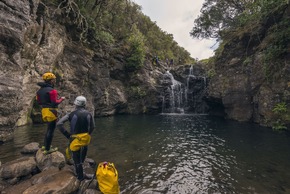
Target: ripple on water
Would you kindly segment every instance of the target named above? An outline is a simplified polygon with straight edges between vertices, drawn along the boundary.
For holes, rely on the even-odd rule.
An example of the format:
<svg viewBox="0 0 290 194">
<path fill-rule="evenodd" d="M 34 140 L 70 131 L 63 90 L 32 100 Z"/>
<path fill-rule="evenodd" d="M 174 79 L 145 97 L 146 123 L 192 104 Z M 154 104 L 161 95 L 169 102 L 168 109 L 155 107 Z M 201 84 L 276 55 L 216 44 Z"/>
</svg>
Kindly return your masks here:
<svg viewBox="0 0 290 194">
<path fill-rule="evenodd" d="M 122 194 L 169 194 L 173 193 L 180 194 L 205 193 L 287 193 L 290 189 L 290 172 L 286 170 L 290 168 L 289 139 L 286 135 L 273 133 L 263 128 L 258 128 L 253 125 L 244 124 L 221 120 L 205 116 L 191 115 L 160 115 L 158 116 L 126 116 L 102 118 L 96 119 L 96 130 L 93 134 L 91 143 L 88 152 L 88 156 L 96 160 L 96 162 L 109 161 L 114 163 L 119 173 L 119 181 Z M 16 158 L 22 146 L 33 141 L 42 142 L 46 126 L 35 126 L 31 128 L 25 128 L 16 132 L 16 139 L 12 142 L 2 145 L 0 152 L 1 161 L 11 158 Z M 58 146 L 67 146 L 64 137 L 57 130 L 53 142 Z"/>
</svg>

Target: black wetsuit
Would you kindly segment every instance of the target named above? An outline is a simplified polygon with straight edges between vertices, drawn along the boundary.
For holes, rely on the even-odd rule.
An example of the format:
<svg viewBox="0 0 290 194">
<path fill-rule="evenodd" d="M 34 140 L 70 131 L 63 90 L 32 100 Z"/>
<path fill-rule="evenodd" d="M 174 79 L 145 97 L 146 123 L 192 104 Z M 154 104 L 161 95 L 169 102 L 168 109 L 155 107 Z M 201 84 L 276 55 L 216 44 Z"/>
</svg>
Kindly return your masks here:
<svg viewBox="0 0 290 194">
<path fill-rule="evenodd" d="M 58 95 L 57 90 L 55 90 L 51 84 L 46 82 L 41 82 L 36 84 L 41 87 L 37 92 L 37 100 L 39 104 L 42 108 L 57 108 L 59 103 L 60 104 L 63 100 L 64 99 L 57 99 Z M 56 120 L 49 122 L 47 122 L 47 130 L 44 138 L 44 142 L 45 150 L 50 150 L 51 143 L 53 138 L 54 131 L 56 127 Z M 55 114 L 55 115 L 57 119 L 57 111 L 55 110 L 50 110 Z"/>
<path fill-rule="evenodd" d="M 77 107 L 74 111 L 68 114 L 63 117 L 57 122 L 57 126 L 59 129 L 66 137 L 72 141 L 71 136 L 71 135 L 83 133 L 87 133 L 91 134 L 95 127 L 93 118 L 90 112 L 85 109 L 85 108 L 81 107 Z M 83 180 L 84 176 L 83 175 L 83 167 L 82 165 L 86 157 L 87 153 L 88 146 L 82 146 L 80 150 L 76 151 L 72 151 L 72 155 L 77 175 L 78 180 Z M 68 132 L 64 127 L 64 123 L 67 121 L 71 122 L 70 123 L 70 132 Z"/>
</svg>

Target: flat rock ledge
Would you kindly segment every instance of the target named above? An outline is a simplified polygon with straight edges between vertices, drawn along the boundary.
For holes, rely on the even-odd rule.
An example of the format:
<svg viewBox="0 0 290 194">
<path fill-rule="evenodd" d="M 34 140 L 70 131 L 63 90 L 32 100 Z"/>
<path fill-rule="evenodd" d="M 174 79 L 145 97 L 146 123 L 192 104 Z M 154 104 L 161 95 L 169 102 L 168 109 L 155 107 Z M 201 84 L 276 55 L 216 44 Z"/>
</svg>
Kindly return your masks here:
<svg viewBox="0 0 290 194">
<path fill-rule="evenodd" d="M 96 163 L 92 159 L 86 158 L 84 165 L 84 170 L 87 179 L 80 181 L 75 177 L 73 162 L 71 161 L 67 161 L 62 153 L 57 151 L 47 155 L 44 155 L 39 147 L 38 143 L 33 142 L 27 145 L 22 149 L 21 153 L 24 154 L 21 158 L 2 164 L 0 162 L 0 194 L 47 194 L 51 193 L 74 194 L 101 194 L 100 190 L 98 189 L 97 180 L 93 177 L 95 170 Z"/>
</svg>

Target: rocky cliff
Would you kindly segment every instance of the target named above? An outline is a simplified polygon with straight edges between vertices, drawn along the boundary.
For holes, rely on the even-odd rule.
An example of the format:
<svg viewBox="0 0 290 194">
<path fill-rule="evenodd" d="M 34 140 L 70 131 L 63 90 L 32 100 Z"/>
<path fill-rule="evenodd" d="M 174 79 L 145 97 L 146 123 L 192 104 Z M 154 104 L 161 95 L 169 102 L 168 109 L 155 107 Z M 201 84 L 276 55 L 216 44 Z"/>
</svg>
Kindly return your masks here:
<svg viewBox="0 0 290 194">
<path fill-rule="evenodd" d="M 289 37 L 290 33 L 290 9 L 289 5 L 277 8 L 272 11 L 271 15 L 266 16 L 262 21 L 257 21 L 253 24 L 248 24 L 248 29 L 238 29 L 225 40 L 217 51 L 214 60 L 214 66 L 211 70 L 211 77 L 208 90 L 208 102 L 213 113 L 217 113 L 231 119 L 242 121 L 252 121 L 267 126 L 271 126 L 276 122 L 281 125 L 289 123 L 289 110 L 280 109 L 281 116 L 277 115 L 273 109 L 280 104 L 289 109 L 286 105 L 290 103 L 290 86 L 289 88 L 290 79 L 289 75 L 290 71 L 290 41 Z"/>
<path fill-rule="evenodd" d="M 143 68 L 138 71 L 131 72 L 126 70 L 124 66 L 124 54 L 119 49 L 111 48 L 91 48 L 82 44 L 74 39 L 75 32 L 63 23 L 61 15 L 48 7 L 39 0 L 30 0 L 18 1 L 0 0 L 0 47 L 1 61 L 0 80 L 0 99 L 1 103 L 0 108 L 0 140 L 3 141 L 10 137 L 13 127 L 27 124 L 33 122 L 37 122 L 37 107 L 35 104 L 35 94 L 38 89 L 36 83 L 41 81 L 41 75 L 47 71 L 53 71 L 57 76 L 57 83 L 56 88 L 59 92 L 61 96 L 65 96 L 67 99 L 60 107 L 60 111 L 65 112 L 72 109 L 72 104 L 75 97 L 82 94 L 88 98 L 88 108 L 97 116 L 107 116 L 117 114 L 124 114 L 155 113 L 159 111 L 159 107 L 160 101 L 155 97 L 159 95 L 156 87 L 159 78 L 165 70 L 163 66 L 155 66 L 154 68 L 150 62 L 146 62 Z"/>
<path fill-rule="evenodd" d="M 272 16 L 266 17 L 264 21 L 252 25 L 249 31 L 239 29 L 224 41 L 218 50 L 208 70 L 209 82 L 205 78 L 203 67 L 196 66 L 194 74 L 190 74 L 191 65 L 179 68 L 171 72 L 179 82 L 184 82 L 181 86 L 186 92 L 181 92 L 181 98 L 173 98 L 171 89 L 173 84 L 171 74 L 167 74 L 168 79 L 164 79 L 164 75 L 168 69 L 165 63 L 152 64 L 150 55 L 148 55 L 143 67 L 135 71 L 126 68 L 125 63 L 127 54 L 125 49 L 119 49 L 123 46 L 117 43 L 113 46 L 92 45 L 81 42 L 77 37 L 78 33 L 71 23 L 67 23 L 60 12 L 38 0 L 11 1 L 0 0 L 0 52 L 1 56 L 0 85 L 0 143 L 12 137 L 13 127 L 35 122 L 40 122 L 39 111 L 35 101 L 35 94 L 38 89 L 37 82 L 41 81 L 41 75 L 49 70 L 57 74 L 57 83 L 56 88 L 62 96 L 68 98 L 59 106 L 63 114 L 73 108 L 73 101 L 76 96 L 83 95 L 88 98 L 88 108 L 96 116 L 108 116 L 118 114 L 138 114 L 145 113 L 152 114 L 161 113 L 164 107 L 171 111 L 171 104 L 186 105 L 184 110 L 202 113 L 209 108 L 211 114 L 221 115 L 227 118 L 242 121 L 252 121 L 263 125 L 270 126 L 275 122 L 282 126 L 290 120 L 288 109 L 282 116 L 274 113 L 273 108 L 284 103 L 286 108 L 290 101 L 290 63 L 290 38 L 289 27 L 290 11 L 289 6 L 274 10 Z M 206 93 L 208 105 L 204 105 L 203 97 Z M 199 94 L 193 98 L 189 98 L 189 94 Z M 202 89 L 207 86 L 207 93 Z M 283 43 L 283 51 L 279 48 Z M 196 87 L 189 90 L 188 86 Z M 175 107 L 179 112 L 181 107 Z M 184 98 L 182 102 L 176 100 Z"/>
</svg>

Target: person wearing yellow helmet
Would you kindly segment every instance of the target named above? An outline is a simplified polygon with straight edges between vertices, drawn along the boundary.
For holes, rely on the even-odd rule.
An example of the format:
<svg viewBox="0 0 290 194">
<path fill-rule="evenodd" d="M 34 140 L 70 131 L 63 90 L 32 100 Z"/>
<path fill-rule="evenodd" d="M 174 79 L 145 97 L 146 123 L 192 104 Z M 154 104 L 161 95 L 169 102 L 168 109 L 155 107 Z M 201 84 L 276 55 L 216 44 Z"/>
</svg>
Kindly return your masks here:
<svg viewBox="0 0 290 194">
<path fill-rule="evenodd" d="M 48 72 L 44 74 L 43 75 L 42 77 L 44 81 L 48 81 L 51 80 L 56 79 L 56 77 L 53 73 L 49 72 Z"/>
<path fill-rule="evenodd" d="M 66 98 L 64 97 L 59 98 L 57 90 L 53 89 L 56 82 L 56 77 L 53 73 L 49 72 L 42 74 L 42 80 L 43 78 L 44 82 L 40 82 L 36 84 L 41 87 L 40 88 L 37 92 L 36 94 L 36 98 L 39 105 L 41 106 L 42 110 L 41 109 L 42 117 L 43 121 L 47 123 L 47 129 L 44 140 L 44 146 L 42 147 L 44 155 L 45 154 L 47 154 L 57 150 L 57 148 L 52 149 L 51 147 L 51 143 L 53 138 L 54 131 L 56 127 L 57 115 L 57 111 L 58 105 Z"/>
</svg>

